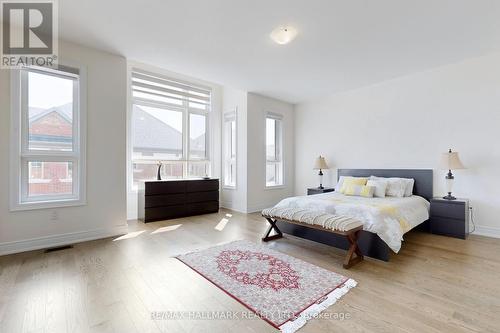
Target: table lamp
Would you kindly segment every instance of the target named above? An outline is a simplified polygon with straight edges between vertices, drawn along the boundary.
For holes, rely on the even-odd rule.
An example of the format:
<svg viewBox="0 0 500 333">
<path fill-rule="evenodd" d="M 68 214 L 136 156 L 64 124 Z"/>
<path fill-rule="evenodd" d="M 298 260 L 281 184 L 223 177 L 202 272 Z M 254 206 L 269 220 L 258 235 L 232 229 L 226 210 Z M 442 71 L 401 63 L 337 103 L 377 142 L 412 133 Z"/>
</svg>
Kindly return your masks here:
<svg viewBox="0 0 500 333">
<path fill-rule="evenodd" d="M 320 155 L 315 161 L 314 168 L 312 169 L 317 170 L 319 170 L 318 177 L 319 175 L 319 180 L 320 184 L 318 188 L 320 189 L 324 189 L 323 185 L 322 184 L 323 173 L 322 170 L 325 169 L 329 169 L 329 168 L 325 160 L 325 158 Z"/>
<path fill-rule="evenodd" d="M 446 180 L 446 184 L 448 195 L 444 196 L 443 199 L 450 200 L 455 200 L 456 198 L 452 195 L 452 191 L 453 187 L 454 177 L 451 170 L 465 169 L 459 157 L 458 152 L 453 152 L 450 148 L 447 153 L 443 153 L 441 157 L 440 168 L 445 170 L 449 170 L 449 171 L 445 178 Z"/>
</svg>

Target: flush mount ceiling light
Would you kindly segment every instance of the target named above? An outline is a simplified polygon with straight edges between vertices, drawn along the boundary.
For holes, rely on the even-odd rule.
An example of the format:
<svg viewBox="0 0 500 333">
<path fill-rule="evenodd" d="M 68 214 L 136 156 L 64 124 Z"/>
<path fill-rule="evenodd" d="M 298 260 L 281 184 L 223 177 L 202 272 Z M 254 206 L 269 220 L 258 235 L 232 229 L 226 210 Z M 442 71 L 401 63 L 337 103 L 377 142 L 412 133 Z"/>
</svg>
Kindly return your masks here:
<svg viewBox="0 0 500 333">
<path fill-rule="evenodd" d="M 297 35 L 297 31 L 295 28 L 288 26 L 284 27 L 279 27 L 272 31 L 270 35 L 271 39 L 277 43 L 282 45 L 287 44 L 293 40 L 296 36 Z"/>
</svg>

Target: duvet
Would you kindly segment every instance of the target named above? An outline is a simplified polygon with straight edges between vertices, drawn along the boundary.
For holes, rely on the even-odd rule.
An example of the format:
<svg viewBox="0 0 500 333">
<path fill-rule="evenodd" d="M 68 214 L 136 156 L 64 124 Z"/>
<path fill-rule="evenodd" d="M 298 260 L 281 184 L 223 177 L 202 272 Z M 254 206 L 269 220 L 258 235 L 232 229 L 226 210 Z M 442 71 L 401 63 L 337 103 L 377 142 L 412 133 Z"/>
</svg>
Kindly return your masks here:
<svg viewBox="0 0 500 333">
<path fill-rule="evenodd" d="M 429 202 L 422 197 L 414 195 L 409 197 L 399 198 L 394 197 L 378 198 L 367 198 L 355 196 L 347 196 L 337 192 L 331 192 L 327 193 L 307 196 L 290 197 L 283 200 L 276 205 L 277 207 L 300 208 L 322 211 L 333 214 L 348 216 L 357 219 L 363 223 L 363 229 L 376 234 L 396 253 L 400 250 L 404 234 L 429 218 Z"/>
</svg>

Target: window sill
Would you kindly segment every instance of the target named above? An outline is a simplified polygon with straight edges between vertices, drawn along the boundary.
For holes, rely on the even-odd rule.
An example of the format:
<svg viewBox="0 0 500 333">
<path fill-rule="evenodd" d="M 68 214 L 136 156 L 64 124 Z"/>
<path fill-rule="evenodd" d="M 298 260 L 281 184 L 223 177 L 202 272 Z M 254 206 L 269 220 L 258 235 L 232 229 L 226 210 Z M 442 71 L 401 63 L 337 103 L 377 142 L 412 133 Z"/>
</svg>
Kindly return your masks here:
<svg viewBox="0 0 500 333">
<path fill-rule="evenodd" d="M 235 186 L 224 185 L 223 184 L 222 189 L 227 190 L 235 190 L 238 188 Z"/>
<path fill-rule="evenodd" d="M 25 203 L 20 203 L 12 204 L 10 208 L 10 212 L 21 211 L 36 210 L 45 209 L 49 209 L 69 207 L 83 206 L 87 204 L 86 200 L 78 200 L 71 200 L 49 201 L 33 202 Z"/>
<path fill-rule="evenodd" d="M 270 186 L 266 186 L 265 189 L 266 190 L 276 190 L 285 189 L 288 187 L 285 185 L 274 185 Z"/>
</svg>

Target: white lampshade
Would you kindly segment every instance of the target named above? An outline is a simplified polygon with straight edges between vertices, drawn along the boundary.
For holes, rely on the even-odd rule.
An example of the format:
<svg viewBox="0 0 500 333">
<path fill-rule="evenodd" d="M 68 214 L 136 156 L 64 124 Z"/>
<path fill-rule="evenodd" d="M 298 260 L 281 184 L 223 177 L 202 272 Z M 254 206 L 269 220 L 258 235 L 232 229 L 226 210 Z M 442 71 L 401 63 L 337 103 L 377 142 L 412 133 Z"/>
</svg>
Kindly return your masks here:
<svg viewBox="0 0 500 333">
<path fill-rule="evenodd" d="M 440 168 L 446 170 L 450 170 L 465 169 L 465 168 L 461 161 L 459 157 L 458 152 L 452 152 L 450 148 L 449 152 L 445 153 L 442 154 L 440 164 Z"/>
<path fill-rule="evenodd" d="M 320 156 L 317 158 L 316 158 L 313 169 L 317 170 L 318 169 L 329 169 L 329 168 L 326 162 L 324 157 Z"/>
</svg>

